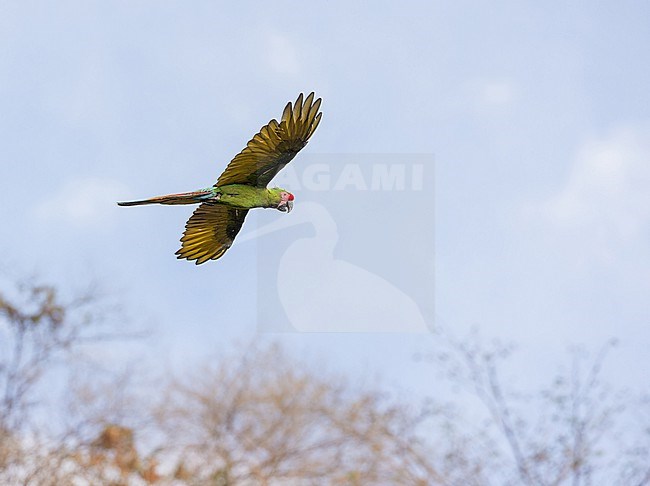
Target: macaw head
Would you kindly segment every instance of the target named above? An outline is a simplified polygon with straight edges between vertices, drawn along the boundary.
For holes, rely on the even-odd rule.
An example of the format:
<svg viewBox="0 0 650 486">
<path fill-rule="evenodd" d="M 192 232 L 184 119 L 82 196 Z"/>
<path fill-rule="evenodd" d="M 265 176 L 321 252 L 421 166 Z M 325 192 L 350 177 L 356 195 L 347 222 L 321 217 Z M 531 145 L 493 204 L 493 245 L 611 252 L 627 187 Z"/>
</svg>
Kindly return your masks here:
<svg viewBox="0 0 650 486">
<path fill-rule="evenodd" d="M 293 208 L 294 195 L 286 190 L 279 188 L 275 188 L 271 190 L 276 196 L 279 201 L 276 207 L 279 211 L 286 212 L 290 212 Z"/>
</svg>

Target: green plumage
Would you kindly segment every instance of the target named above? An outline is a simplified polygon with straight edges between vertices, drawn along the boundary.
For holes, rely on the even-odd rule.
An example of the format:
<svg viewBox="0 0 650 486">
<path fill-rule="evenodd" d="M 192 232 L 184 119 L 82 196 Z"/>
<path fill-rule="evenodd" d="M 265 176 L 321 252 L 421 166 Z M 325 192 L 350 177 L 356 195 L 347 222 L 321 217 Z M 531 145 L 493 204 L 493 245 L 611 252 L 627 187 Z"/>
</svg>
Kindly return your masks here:
<svg viewBox="0 0 650 486">
<path fill-rule="evenodd" d="M 304 101 L 301 93 L 293 106 L 290 101 L 285 107 L 280 123 L 273 119 L 257 133 L 231 162 L 213 187 L 185 193 L 171 194 L 137 201 L 119 202 L 119 206 L 130 206 L 152 204 L 177 205 L 182 204 L 200 204 L 188 221 L 181 241 L 182 246 L 176 253 L 179 259 L 195 260 L 197 264 L 220 258 L 232 244 L 242 225 L 248 210 L 256 208 L 274 208 L 284 212 L 291 212 L 294 196 L 282 188 L 265 188 L 271 180 L 306 144 L 318 125 L 322 115 L 319 111 L 321 99 L 314 100 L 313 92 Z"/>
<path fill-rule="evenodd" d="M 251 186 L 236 184 L 213 188 L 217 193 L 216 197 L 220 203 L 233 207 L 246 209 L 261 208 L 276 208 L 281 201 L 281 192 L 288 192 L 281 188 L 265 189 L 261 189 Z"/>
</svg>

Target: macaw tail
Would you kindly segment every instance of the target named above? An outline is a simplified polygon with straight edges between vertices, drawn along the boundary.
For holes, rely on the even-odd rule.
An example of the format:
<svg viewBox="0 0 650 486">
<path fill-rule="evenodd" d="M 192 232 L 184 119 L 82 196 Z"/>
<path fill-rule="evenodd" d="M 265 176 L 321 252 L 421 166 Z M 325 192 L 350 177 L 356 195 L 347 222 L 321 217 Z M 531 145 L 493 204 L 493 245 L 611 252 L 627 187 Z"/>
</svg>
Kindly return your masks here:
<svg viewBox="0 0 650 486">
<path fill-rule="evenodd" d="M 216 197 L 212 190 L 202 190 L 200 191 L 195 191 L 191 192 L 165 195 L 142 200 L 120 202 L 116 203 L 120 206 L 132 206 L 152 204 L 177 205 L 182 204 L 195 204 L 203 202 L 211 198 Z"/>
</svg>

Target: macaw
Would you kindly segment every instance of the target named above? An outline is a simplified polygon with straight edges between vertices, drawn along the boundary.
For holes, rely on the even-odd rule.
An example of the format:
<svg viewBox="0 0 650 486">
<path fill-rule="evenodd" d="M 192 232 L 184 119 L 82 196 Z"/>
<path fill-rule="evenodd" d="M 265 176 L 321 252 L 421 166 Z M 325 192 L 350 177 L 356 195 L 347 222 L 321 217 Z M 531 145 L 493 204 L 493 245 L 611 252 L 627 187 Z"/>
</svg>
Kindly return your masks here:
<svg viewBox="0 0 650 486">
<path fill-rule="evenodd" d="M 200 204 L 187 222 L 181 240 L 181 247 L 176 253 L 178 259 L 194 260 L 197 265 L 220 258 L 231 246 L 242 225 L 249 210 L 255 208 L 272 208 L 288 213 L 293 209 L 294 195 L 282 188 L 267 188 L 268 184 L 279 171 L 288 164 L 307 143 L 319 124 L 322 114 L 319 110 L 321 103 L 320 98 L 315 101 L 313 92 L 303 100 L 302 92 L 294 104 L 290 102 L 285 106 L 280 123 L 273 119 L 258 132 L 241 152 L 235 156 L 213 186 L 191 192 L 166 195 L 143 200 L 118 202 L 119 207 L 152 204 L 176 205 L 181 204 Z"/>
</svg>

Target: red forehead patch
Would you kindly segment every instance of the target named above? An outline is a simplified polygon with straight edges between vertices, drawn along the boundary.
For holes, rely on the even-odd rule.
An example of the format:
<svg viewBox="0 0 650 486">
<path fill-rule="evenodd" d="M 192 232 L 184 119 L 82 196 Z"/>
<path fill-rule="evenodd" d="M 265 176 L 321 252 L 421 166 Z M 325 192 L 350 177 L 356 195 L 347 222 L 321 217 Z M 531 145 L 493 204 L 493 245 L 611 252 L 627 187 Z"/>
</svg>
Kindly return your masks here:
<svg viewBox="0 0 650 486">
<path fill-rule="evenodd" d="M 288 195 L 288 199 L 289 201 L 293 201 L 294 199 L 294 195 L 290 193 Z"/>
</svg>

